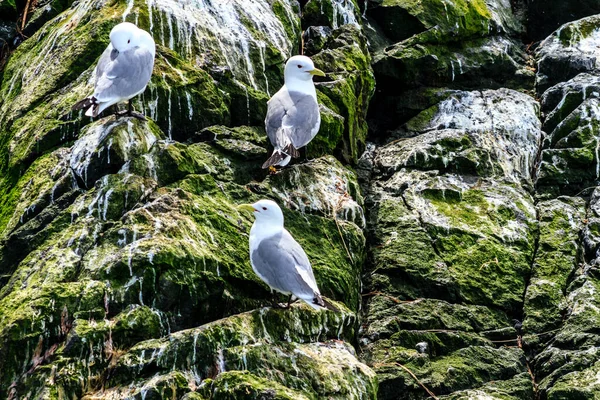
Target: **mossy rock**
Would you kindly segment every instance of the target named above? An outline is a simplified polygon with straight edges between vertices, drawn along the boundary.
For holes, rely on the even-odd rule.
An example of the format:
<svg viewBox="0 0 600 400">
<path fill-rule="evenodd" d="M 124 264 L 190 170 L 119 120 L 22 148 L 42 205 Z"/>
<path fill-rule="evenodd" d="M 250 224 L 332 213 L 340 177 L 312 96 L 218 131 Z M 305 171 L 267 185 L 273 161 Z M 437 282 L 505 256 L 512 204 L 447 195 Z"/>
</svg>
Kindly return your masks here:
<svg viewBox="0 0 600 400">
<path fill-rule="evenodd" d="M 200 392 L 204 394 L 203 399 L 228 400 L 246 399 L 251 400 L 271 399 L 276 400 L 307 400 L 311 398 L 302 393 L 302 392 L 290 389 L 276 382 L 261 378 L 247 371 L 227 371 L 220 374 L 214 379 L 207 382 L 201 387 Z"/>
<path fill-rule="evenodd" d="M 476 389 L 465 390 L 456 392 L 450 395 L 444 396 L 440 396 L 440 399 L 447 400 L 467 400 L 475 398 L 483 398 L 491 400 L 531 400 L 535 399 L 535 394 L 533 384 L 529 373 L 523 373 L 517 375 L 511 379 L 490 382 Z"/>
<path fill-rule="evenodd" d="M 318 313 L 304 305 L 286 310 L 262 309 L 214 322 L 196 329 L 174 333 L 162 340 L 153 340 L 140 343 L 119 358 L 110 386 L 119 387 L 131 380 L 146 380 L 158 370 L 170 370 L 174 364 L 199 386 L 199 393 L 206 396 L 226 395 L 230 389 L 237 393 L 236 385 L 229 389 L 218 384 L 222 380 L 237 379 L 247 389 L 245 395 L 251 396 L 251 390 L 257 390 L 265 384 L 267 389 L 278 389 L 311 399 L 324 397 L 339 398 L 375 398 L 377 390 L 375 375 L 369 368 L 357 361 L 351 348 L 338 340 L 324 343 L 313 343 L 333 337 L 337 338 L 352 337 L 356 317 L 345 310 L 340 314 L 328 312 Z"/>
<path fill-rule="evenodd" d="M 402 364 L 390 359 L 373 367 L 380 377 L 381 382 L 379 392 L 379 399 L 397 399 L 398 388 L 402 388 L 401 399 L 412 399 L 422 397 L 423 389 L 420 385 L 401 365 L 403 365 L 415 374 L 418 380 L 436 395 L 448 394 L 452 391 L 476 387 L 490 381 L 507 380 L 526 372 L 525 358 L 522 350 L 514 348 L 497 348 L 486 346 L 472 346 L 458 350 L 447 356 L 430 359 L 426 356 L 419 357 L 415 355 L 406 363 Z"/>
<path fill-rule="evenodd" d="M 405 174 L 397 172 L 398 180 L 392 179 L 388 186 L 402 184 L 400 176 L 404 177 L 404 184 L 408 186 L 401 199 L 385 199 L 376 206 L 373 223 L 380 227 L 376 249 L 373 253 L 374 267 L 389 277 L 380 284 L 374 279 L 373 284 L 379 288 L 385 288 L 405 298 L 415 298 L 430 296 L 451 301 L 465 301 L 469 303 L 499 306 L 507 310 L 517 310 L 525 285 L 524 277 L 529 270 L 534 247 L 534 237 L 536 222 L 532 199 L 527 194 L 508 186 L 501 187 L 480 182 L 481 188 L 475 189 L 451 176 L 429 176 L 425 173 Z M 398 235 L 398 229 L 414 231 L 411 235 Z"/>
<path fill-rule="evenodd" d="M 352 0 L 340 2 L 335 0 L 308 0 L 302 10 L 302 27 L 304 30 L 312 26 L 326 26 L 330 28 L 335 29 L 347 24 L 351 24 L 360 27 L 361 15 L 359 6 L 356 0 Z"/>
<path fill-rule="evenodd" d="M 598 40 L 596 33 L 600 24 L 600 17 L 593 15 L 588 17 L 565 24 L 550 34 L 540 45 L 536 50 L 537 69 L 536 80 L 536 89 L 539 94 L 543 94 L 547 89 L 556 84 L 567 81 L 579 74 L 596 70 L 596 63 L 594 53 Z"/>
<path fill-rule="evenodd" d="M 566 82 L 562 82 L 555 85 L 545 91 L 541 99 L 541 104 L 542 110 L 546 115 L 543 126 L 544 132 L 551 132 L 576 109 L 587 99 L 595 96 L 595 93 L 600 93 L 600 77 L 594 74 L 583 73 L 578 75 Z"/>
<path fill-rule="evenodd" d="M 581 255 L 581 249 L 578 244 L 581 233 L 584 228 L 585 212 L 585 204 L 582 199 L 575 197 L 562 197 L 538 203 L 540 226 L 540 231 L 537 250 L 533 265 L 532 278 L 527 288 L 525 296 L 523 329 L 526 335 L 527 340 L 532 339 L 534 345 L 538 339 L 534 336 L 528 337 L 527 335 L 541 333 L 558 328 L 562 322 L 564 311 L 564 293 L 571 275 L 578 265 Z"/>
<path fill-rule="evenodd" d="M 599 159 L 597 153 L 596 137 L 599 126 L 594 116 L 600 100 L 595 97 L 590 97 L 578 105 L 566 118 L 562 120 L 550 134 L 544 144 L 541 156 L 541 161 L 537 181 L 537 185 L 541 193 L 551 193 L 557 191 L 561 194 L 573 195 L 594 184 L 600 175 Z"/>
<path fill-rule="evenodd" d="M 435 87 L 449 87 L 461 89 L 468 89 L 474 86 L 493 89 L 502 87 L 516 89 L 533 87 L 535 75 L 528 65 L 529 57 L 517 41 L 501 36 L 490 36 L 450 44 L 422 43 L 411 44 L 402 42 L 387 48 L 375 55 L 374 70 L 379 82 L 398 85 L 404 90 L 422 86 Z"/>
<path fill-rule="evenodd" d="M 375 2 L 376 6 L 368 9 L 367 13 L 379 24 L 386 35 L 396 43 L 407 39 L 414 42 L 444 42 L 464 40 L 469 38 L 486 36 L 492 33 L 505 33 L 512 34 L 523 31 L 523 27 L 520 22 L 513 14 L 511 7 L 497 2 L 487 2 L 483 0 L 472 1 L 460 0 L 447 1 L 439 0 L 416 1 L 398 0 L 385 0 Z"/>
<path fill-rule="evenodd" d="M 358 27 L 351 24 L 347 24 L 334 30 L 321 51 L 314 55 L 309 54 L 317 67 L 321 67 L 327 75 L 328 81 L 315 83 L 320 101 L 325 108 L 322 114 L 323 122 L 319 133 L 308 146 L 308 156 L 313 157 L 333 153 L 339 158 L 349 163 L 355 163 L 363 152 L 368 130 L 366 118 L 369 102 L 375 88 L 375 81 L 371 65 L 371 60 L 366 43 L 366 39 Z M 343 136 L 340 138 L 340 132 L 343 128 Z"/>
</svg>

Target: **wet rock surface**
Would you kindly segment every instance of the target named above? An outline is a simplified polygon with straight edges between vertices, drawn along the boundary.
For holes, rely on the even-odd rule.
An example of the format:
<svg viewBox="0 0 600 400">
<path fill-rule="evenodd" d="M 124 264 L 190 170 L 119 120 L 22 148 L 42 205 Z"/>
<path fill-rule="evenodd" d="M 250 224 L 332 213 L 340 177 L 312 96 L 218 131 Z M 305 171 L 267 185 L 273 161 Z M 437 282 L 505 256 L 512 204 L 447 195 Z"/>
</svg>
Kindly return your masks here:
<svg viewBox="0 0 600 400">
<path fill-rule="evenodd" d="M 25 2 L 0 1 L 0 45 L 6 40 L 0 70 L 0 398 L 212 399 L 542 399 L 595 398 L 598 394 L 598 261 L 600 212 L 598 130 L 600 88 L 596 43 L 600 25 L 593 2 L 567 1 L 560 4 L 498 0 L 381 0 L 213 1 L 37 1 L 23 23 Z M 248 261 L 248 233 L 252 220 L 235 206 L 268 196 L 282 204 L 287 228 L 307 251 L 321 292 L 341 310 L 317 312 L 300 303 L 285 311 L 273 308 L 270 290 L 253 272 Z M 149 121 L 103 115 L 95 121 L 70 110 L 73 103 L 91 93 L 94 64 L 107 44 L 110 28 L 125 19 L 151 31 L 157 43 L 156 69 L 147 90 L 132 103 Z M 307 159 L 271 175 L 260 168 L 269 151 L 263 125 L 267 100 L 282 85 L 283 62 L 301 49 L 328 75 L 316 81 L 322 120 L 320 133 L 307 148 Z"/>
</svg>

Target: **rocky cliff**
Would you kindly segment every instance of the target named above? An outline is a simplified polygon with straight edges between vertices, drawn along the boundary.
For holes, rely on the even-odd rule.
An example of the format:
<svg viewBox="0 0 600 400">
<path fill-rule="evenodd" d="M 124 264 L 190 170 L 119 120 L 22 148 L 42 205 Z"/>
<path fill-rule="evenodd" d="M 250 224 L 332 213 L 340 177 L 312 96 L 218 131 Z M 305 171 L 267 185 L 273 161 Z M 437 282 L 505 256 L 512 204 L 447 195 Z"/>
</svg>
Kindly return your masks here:
<svg viewBox="0 0 600 400">
<path fill-rule="evenodd" d="M 19 399 L 478 399 L 591 399 L 600 396 L 600 276 L 597 265 L 600 243 L 600 70 L 600 7 L 594 1 L 422 0 L 186 0 L 37 0 L 0 0 L 0 367 L 0 398 Z M 283 205 L 287 227 L 308 253 L 321 291 L 343 310 L 318 312 L 298 303 L 289 310 L 272 309 L 269 288 L 253 273 L 248 260 L 248 232 L 252 221 L 234 207 L 267 196 Z M 130 21 L 151 32 L 158 46 L 154 74 L 148 88 L 133 104 L 149 117 L 147 122 L 109 115 L 93 120 L 70 107 L 92 91 L 91 75 L 113 25 Z M 268 98 L 281 86 L 284 60 L 303 51 L 328 75 L 316 83 L 322 118 L 321 131 L 308 147 L 309 162 L 297 163 L 272 176 L 260 168 L 269 151 L 263 123 Z"/>
</svg>

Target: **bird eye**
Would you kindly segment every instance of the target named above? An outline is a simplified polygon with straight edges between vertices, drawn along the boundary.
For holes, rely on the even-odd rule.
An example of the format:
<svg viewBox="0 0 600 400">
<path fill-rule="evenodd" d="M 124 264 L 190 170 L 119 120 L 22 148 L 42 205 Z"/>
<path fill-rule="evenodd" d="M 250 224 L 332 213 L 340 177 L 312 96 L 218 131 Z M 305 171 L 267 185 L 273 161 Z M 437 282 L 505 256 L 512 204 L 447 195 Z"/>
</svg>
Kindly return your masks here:
<svg viewBox="0 0 600 400">
<path fill-rule="evenodd" d="M 130 42 L 130 38 L 127 43 L 129 44 Z"/>
<path fill-rule="evenodd" d="M 301 65 L 297 65 L 298 68 L 302 68 L 302 66 Z"/>
<path fill-rule="evenodd" d="M 267 210 L 267 207 L 262 207 L 263 210 Z"/>
</svg>

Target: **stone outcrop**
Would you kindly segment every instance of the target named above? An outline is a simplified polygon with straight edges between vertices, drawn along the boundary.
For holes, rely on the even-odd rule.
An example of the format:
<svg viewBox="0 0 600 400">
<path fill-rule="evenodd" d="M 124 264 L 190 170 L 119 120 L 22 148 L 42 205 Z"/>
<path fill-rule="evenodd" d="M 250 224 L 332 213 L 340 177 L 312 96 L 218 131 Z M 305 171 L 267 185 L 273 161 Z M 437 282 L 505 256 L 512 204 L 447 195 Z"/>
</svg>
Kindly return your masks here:
<svg viewBox="0 0 600 400">
<path fill-rule="evenodd" d="M 0 1 L 0 398 L 175 399 L 557 399 L 598 397 L 599 330 L 598 261 L 600 212 L 598 119 L 600 82 L 597 64 L 600 23 L 593 1 L 533 2 L 498 0 L 296 0 L 162 1 L 148 0 Z M 238 212 L 235 206 L 267 197 L 281 203 L 287 227 L 309 254 L 320 290 L 341 312 L 315 311 L 302 303 L 285 310 L 273 309 L 270 289 L 253 273 L 248 258 L 249 217 Z M 111 27 L 128 20 L 151 32 L 157 43 L 155 70 L 149 86 L 132 104 L 148 116 L 148 121 L 104 115 L 93 121 L 70 107 L 91 92 L 94 65 L 107 44 Z M 272 175 L 260 168 L 269 151 L 264 126 L 267 99 L 280 87 L 285 59 L 302 51 L 328 76 L 315 79 L 322 120 L 320 132 L 307 148 L 307 158 Z"/>
</svg>

